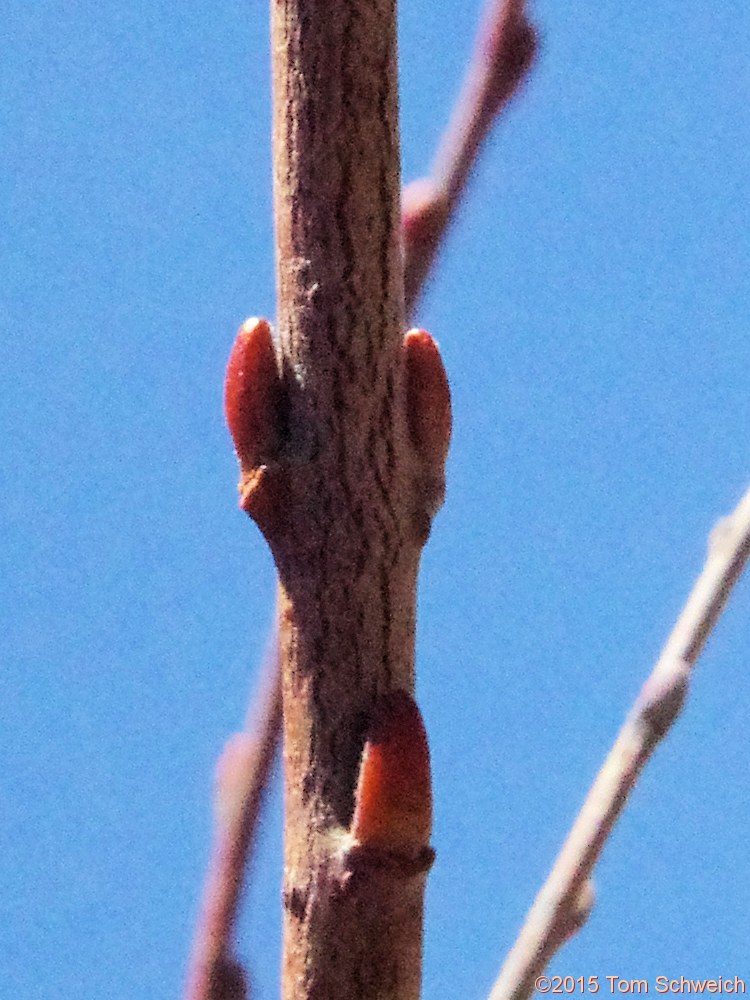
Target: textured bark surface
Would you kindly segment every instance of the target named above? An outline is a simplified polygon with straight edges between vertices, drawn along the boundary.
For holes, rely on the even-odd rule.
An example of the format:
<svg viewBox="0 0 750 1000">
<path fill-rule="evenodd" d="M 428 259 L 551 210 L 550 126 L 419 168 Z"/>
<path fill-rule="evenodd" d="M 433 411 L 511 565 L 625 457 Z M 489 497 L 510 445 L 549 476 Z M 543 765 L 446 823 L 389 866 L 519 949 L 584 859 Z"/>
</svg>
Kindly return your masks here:
<svg viewBox="0 0 750 1000">
<path fill-rule="evenodd" d="M 378 698 L 390 690 L 413 691 L 416 574 L 432 511 L 425 488 L 425 464 L 410 439 L 405 380 L 402 259 L 399 241 L 400 195 L 395 20 L 395 5 L 389 0 L 340 0 L 323 5 L 309 0 L 274 0 L 272 7 L 275 214 L 277 233 L 278 325 L 284 432 L 279 452 L 254 487 L 260 522 L 272 549 L 280 576 L 285 758 L 284 998 L 416 998 L 419 994 L 423 887 L 430 856 L 389 856 L 353 849 L 347 838 L 364 735 Z"/>
</svg>

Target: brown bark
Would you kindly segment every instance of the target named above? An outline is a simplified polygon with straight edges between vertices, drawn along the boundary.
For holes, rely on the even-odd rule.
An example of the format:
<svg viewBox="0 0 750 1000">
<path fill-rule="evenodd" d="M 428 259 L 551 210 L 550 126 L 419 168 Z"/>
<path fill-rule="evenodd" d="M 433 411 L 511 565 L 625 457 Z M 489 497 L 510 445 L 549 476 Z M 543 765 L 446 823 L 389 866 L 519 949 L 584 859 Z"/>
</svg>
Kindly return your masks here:
<svg viewBox="0 0 750 1000">
<path fill-rule="evenodd" d="M 426 845 L 407 853 L 360 845 L 347 833 L 354 810 L 355 787 L 366 731 L 381 699 L 391 691 L 413 692 L 416 574 L 443 477 L 428 450 L 421 453 L 408 416 L 399 196 L 395 7 L 391 0 L 334 0 L 323 6 L 308 0 L 283 0 L 272 4 L 275 194 L 282 441 L 260 470 L 246 477 L 242 503 L 260 524 L 273 551 L 281 583 L 280 627 L 283 681 L 285 756 L 284 998 L 296 998 L 415 998 L 419 995 L 423 884 L 431 854 Z"/>
<path fill-rule="evenodd" d="M 457 204 L 461 188 L 467 177 L 467 147 L 475 157 L 480 145 L 475 141 L 503 106 L 502 93 L 507 101 L 529 64 L 519 67 L 518 40 L 534 33 L 525 19 L 523 0 L 493 0 L 482 23 L 467 81 L 496 81 L 492 86 L 467 85 L 448 133 L 454 140 L 441 143 L 443 170 L 439 180 L 418 182 L 403 193 L 401 221 L 406 315 L 410 316 L 438 246 L 445 234 L 448 217 Z M 188 994 L 192 1000 L 217 1000 L 224 997 L 225 969 L 236 970 L 232 939 L 247 848 L 258 816 L 257 805 L 269 768 L 250 768 L 244 777 L 243 814 L 228 830 L 217 824 L 217 846 L 212 855 L 193 949 Z M 226 388 L 226 412 L 244 470 L 242 479 L 243 505 L 248 492 L 251 505 L 265 453 L 274 450 L 276 428 L 264 428 L 264 419 L 278 409 L 279 384 L 276 379 L 276 358 L 270 335 L 266 339 L 263 321 L 252 320 L 244 325 L 230 359 Z M 430 356 L 436 350 L 425 334 L 415 333 L 405 340 L 407 393 L 417 397 L 443 396 L 443 407 L 413 408 L 407 416 L 412 436 L 423 439 L 438 471 L 437 480 L 424 484 L 436 507 L 442 492 L 442 461 L 450 430 L 449 400 L 442 370 Z M 261 758 L 267 762 L 281 724 L 275 698 L 265 698 L 255 723 L 262 745 L 270 750 Z M 447 162 L 446 148 L 454 153 L 454 166 Z M 273 657 L 273 675 L 279 671 L 278 656 Z M 467 92 L 481 97 L 480 101 L 466 99 Z M 263 520 L 256 498 L 254 514 Z M 280 679 L 273 677 L 273 688 L 280 687 Z M 382 825 L 382 815 L 374 821 Z"/>
</svg>

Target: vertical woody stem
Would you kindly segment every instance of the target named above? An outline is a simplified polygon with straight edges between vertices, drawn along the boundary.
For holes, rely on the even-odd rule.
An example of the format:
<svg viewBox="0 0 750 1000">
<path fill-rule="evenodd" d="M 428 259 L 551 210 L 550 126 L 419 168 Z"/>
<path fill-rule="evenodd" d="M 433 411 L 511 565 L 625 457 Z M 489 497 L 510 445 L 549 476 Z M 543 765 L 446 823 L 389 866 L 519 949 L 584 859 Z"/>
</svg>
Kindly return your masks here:
<svg viewBox="0 0 750 1000">
<path fill-rule="evenodd" d="M 278 322 L 284 404 L 284 437 L 277 461 L 267 468 L 263 528 L 276 560 L 281 586 L 280 628 L 283 666 L 286 832 L 283 998 L 415 1000 L 419 993 L 423 871 L 401 871 L 352 859 L 345 846 L 365 731 L 377 700 L 391 689 L 414 690 L 415 575 L 426 532 L 416 510 L 415 460 L 408 445 L 403 366 L 403 285 L 399 235 L 400 185 L 394 0 L 272 0 L 274 187 L 277 250 Z"/>
</svg>

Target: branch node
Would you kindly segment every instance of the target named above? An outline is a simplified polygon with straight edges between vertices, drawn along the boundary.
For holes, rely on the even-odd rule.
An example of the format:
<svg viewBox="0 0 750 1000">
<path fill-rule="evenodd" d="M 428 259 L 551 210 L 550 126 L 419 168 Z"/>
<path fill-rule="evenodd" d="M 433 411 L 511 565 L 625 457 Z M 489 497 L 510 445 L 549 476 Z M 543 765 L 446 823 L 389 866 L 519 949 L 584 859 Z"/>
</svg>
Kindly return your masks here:
<svg viewBox="0 0 750 1000">
<path fill-rule="evenodd" d="M 556 927 L 555 936 L 559 942 L 558 947 L 578 933 L 587 922 L 593 910 L 595 903 L 596 896 L 594 884 L 592 878 L 587 878 L 573 898 L 568 900 L 560 909 L 559 921 Z"/>
<path fill-rule="evenodd" d="M 227 956 L 220 956 L 211 971 L 207 1000 L 247 1000 L 248 992 L 246 975 L 240 964 L 232 958 Z"/>
<path fill-rule="evenodd" d="M 649 748 L 659 742 L 669 730 L 684 706 L 689 686 L 691 668 L 687 661 L 679 660 L 669 672 L 655 671 L 645 683 L 641 691 L 634 707 L 637 720 L 647 728 L 647 739 Z"/>
</svg>

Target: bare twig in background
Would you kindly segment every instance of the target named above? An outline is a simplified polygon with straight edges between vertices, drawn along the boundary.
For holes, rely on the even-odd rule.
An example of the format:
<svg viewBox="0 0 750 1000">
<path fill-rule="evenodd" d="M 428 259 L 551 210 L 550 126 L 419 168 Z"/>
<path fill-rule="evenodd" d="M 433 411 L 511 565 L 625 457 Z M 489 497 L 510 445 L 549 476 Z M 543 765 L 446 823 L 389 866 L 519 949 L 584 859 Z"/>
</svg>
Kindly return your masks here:
<svg viewBox="0 0 750 1000">
<path fill-rule="evenodd" d="M 538 896 L 490 994 L 490 1000 L 524 1000 L 533 994 L 536 979 L 565 940 L 583 925 L 593 904 L 591 874 L 604 846 L 645 764 L 680 712 L 686 697 L 692 670 L 750 555 L 750 489 L 732 514 L 718 522 L 710 537 L 706 563 L 652 672 L 643 687 L 591 789 L 554 866 Z"/>
<path fill-rule="evenodd" d="M 218 762 L 216 780 L 214 840 L 206 878 L 191 958 L 186 1000 L 245 1000 L 247 990 L 244 973 L 233 955 L 233 934 L 247 860 L 254 838 L 264 792 L 269 780 L 281 725 L 281 697 L 278 679 L 278 645 L 274 635 L 263 669 L 264 684 L 255 704 L 256 719 L 248 719 L 247 729 L 230 737 Z"/>
<path fill-rule="evenodd" d="M 525 0 L 490 0 L 477 35 L 474 50 L 459 98 L 437 152 L 431 177 L 418 180 L 404 188 L 402 203 L 402 226 L 404 246 L 405 294 L 407 313 L 412 311 L 443 238 L 446 228 L 455 211 L 481 147 L 500 113 L 518 89 L 530 69 L 537 47 L 537 34 L 527 18 Z"/>
<path fill-rule="evenodd" d="M 527 74 L 536 48 L 536 36 L 525 15 L 525 0 L 490 0 L 475 41 L 474 51 L 461 94 L 435 160 L 434 180 L 419 180 L 404 189 L 402 207 L 402 229 L 404 241 L 405 305 L 407 316 L 411 316 L 478 154 L 493 124 Z M 243 974 L 232 956 L 232 942 L 241 890 L 265 784 L 270 777 L 273 753 L 281 732 L 281 709 L 280 676 L 277 640 L 274 636 L 273 654 L 266 657 L 258 704 L 253 708 L 247 731 L 230 738 L 218 767 L 221 775 L 226 763 L 238 781 L 244 781 L 244 791 L 237 791 L 242 813 L 234 821 L 221 827 L 218 819 L 190 965 L 191 969 L 186 1000 L 231 1000 L 243 996 L 238 986 Z M 248 772 L 241 778 L 241 762 L 247 760 Z"/>
</svg>

